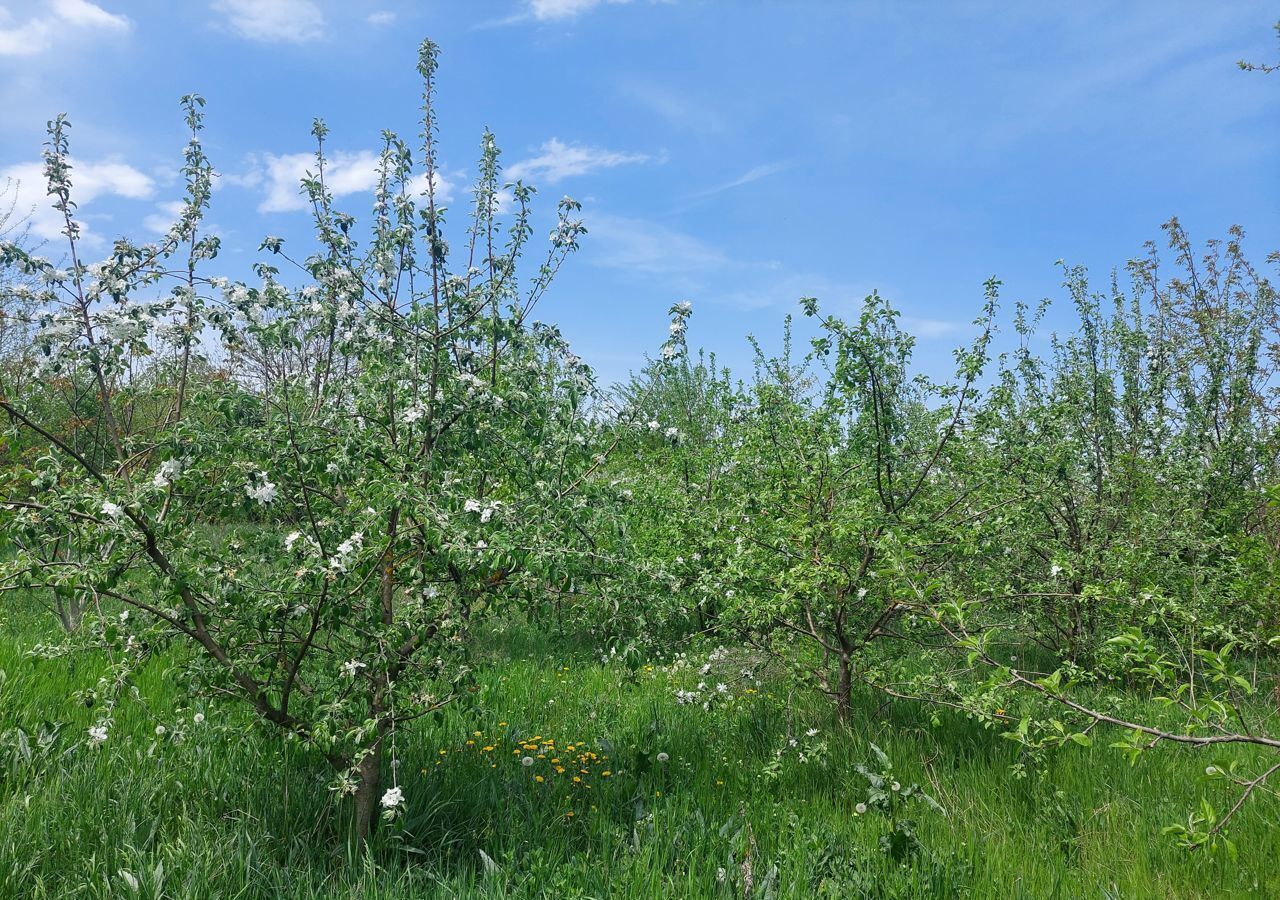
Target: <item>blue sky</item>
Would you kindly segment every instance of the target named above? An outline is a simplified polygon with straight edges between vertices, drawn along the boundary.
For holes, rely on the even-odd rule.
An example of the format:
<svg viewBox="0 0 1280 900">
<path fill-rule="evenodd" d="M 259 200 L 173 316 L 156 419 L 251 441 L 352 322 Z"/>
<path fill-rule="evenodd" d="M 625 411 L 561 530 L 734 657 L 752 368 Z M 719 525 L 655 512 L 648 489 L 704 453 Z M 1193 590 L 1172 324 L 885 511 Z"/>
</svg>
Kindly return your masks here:
<svg viewBox="0 0 1280 900">
<path fill-rule="evenodd" d="M 1200 241 L 1241 223 L 1256 261 L 1280 244 L 1280 77 L 1242 73 L 1234 62 L 1280 58 L 1272 26 L 1280 14 L 1273 3 L 869 3 L 678 0 L 521 0 L 454 2 L 351 0 L 0 0 L 0 178 L 19 181 L 22 205 L 42 204 L 38 160 L 47 118 L 69 113 L 81 208 L 92 240 L 154 233 L 181 192 L 176 173 L 185 136 L 177 98 L 192 90 L 208 98 L 206 148 L 222 175 L 209 220 L 224 237 L 220 273 L 245 277 L 262 235 L 281 234 L 297 252 L 311 232 L 296 190 L 314 116 L 326 118 L 346 209 L 366 211 L 370 156 L 384 127 L 413 135 L 417 109 L 416 44 L 427 35 L 442 46 L 439 105 L 445 173 L 459 227 L 483 127 L 495 130 L 508 170 L 537 185 L 545 223 L 563 193 L 581 200 L 590 233 L 538 315 L 557 323 L 606 381 L 621 377 L 664 340 L 668 305 L 687 298 L 696 305 L 691 337 L 740 370 L 749 361 L 748 331 L 774 344 L 783 317 L 802 295 L 817 295 L 830 310 L 852 310 L 872 287 L 892 298 L 918 336 L 921 365 L 940 374 L 977 311 L 985 278 L 1001 277 L 1006 301 L 1061 296 L 1055 260 L 1083 263 L 1102 280 L 1176 214 Z M 35 231 L 53 232 L 43 208 L 36 208 Z"/>
</svg>

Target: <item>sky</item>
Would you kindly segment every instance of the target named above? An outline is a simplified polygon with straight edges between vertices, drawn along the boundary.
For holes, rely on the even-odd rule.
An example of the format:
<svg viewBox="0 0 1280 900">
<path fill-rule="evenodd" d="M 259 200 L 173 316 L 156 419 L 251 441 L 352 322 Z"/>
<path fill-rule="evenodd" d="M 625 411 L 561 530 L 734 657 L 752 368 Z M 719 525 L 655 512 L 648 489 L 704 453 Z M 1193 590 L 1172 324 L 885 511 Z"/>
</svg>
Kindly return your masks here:
<svg viewBox="0 0 1280 900">
<path fill-rule="evenodd" d="M 751 361 L 748 333 L 776 348 L 783 320 L 806 295 L 831 312 L 852 314 L 873 288 L 891 300 L 918 339 L 917 360 L 931 375 L 946 372 L 953 348 L 969 339 L 987 278 L 1001 278 L 1003 303 L 1056 299 L 1047 328 L 1070 327 L 1057 260 L 1086 265 L 1101 284 L 1176 215 L 1199 242 L 1242 224 L 1249 253 L 1258 263 L 1280 243 L 1280 76 L 1241 72 L 1236 61 L 1280 62 L 1274 2 L 997 3 L 642 0 L 0 0 L 0 178 L 52 258 L 63 252 L 44 195 L 39 163 L 47 119 L 65 111 L 71 122 L 72 181 L 92 251 L 123 234 L 151 240 L 167 228 L 181 193 L 182 95 L 193 91 L 207 98 L 205 147 L 220 175 L 207 223 L 223 237 L 223 251 L 208 273 L 248 278 L 263 235 L 281 235 L 295 254 L 310 250 L 310 219 L 296 188 L 312 150 L 311 121 L 325 118 L 339 205 L 358 216 L 368 211 L 373 159 L 383 128 L 414 136 L 421 88 L 415 71 L 417 44 L 427 36 L 441 46 L 438 107 L 444 180 L 458 242 L 484 127 L 495 131 L 507 174 L 537 186 L 539 240 L 549 231 L 560 196 L 579 199 L 588 233 L 537 314 L 556 323 L 606 383 L 623 378 L 663 342 L 672 302 L 694 303 L 690 339 L 745 375 Z"/>
</svg>

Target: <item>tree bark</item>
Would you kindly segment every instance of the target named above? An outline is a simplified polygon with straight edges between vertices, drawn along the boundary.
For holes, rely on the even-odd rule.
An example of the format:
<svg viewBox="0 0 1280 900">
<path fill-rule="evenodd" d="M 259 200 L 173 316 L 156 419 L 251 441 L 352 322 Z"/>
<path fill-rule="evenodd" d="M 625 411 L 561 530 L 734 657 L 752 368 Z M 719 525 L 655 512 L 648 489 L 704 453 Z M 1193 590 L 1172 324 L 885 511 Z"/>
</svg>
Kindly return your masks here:
<svg viewBox="0 0 1280 900">
<path fill-rule="evenodd" d="M 362 759 L 357 768 L 357 787 L 355 797 L 355 834 L 358 848 L 364 850 L 376 827 L 380 797 L 382 758 L 382 740 L 380 734 L 369 753 Z"/>
</svg>

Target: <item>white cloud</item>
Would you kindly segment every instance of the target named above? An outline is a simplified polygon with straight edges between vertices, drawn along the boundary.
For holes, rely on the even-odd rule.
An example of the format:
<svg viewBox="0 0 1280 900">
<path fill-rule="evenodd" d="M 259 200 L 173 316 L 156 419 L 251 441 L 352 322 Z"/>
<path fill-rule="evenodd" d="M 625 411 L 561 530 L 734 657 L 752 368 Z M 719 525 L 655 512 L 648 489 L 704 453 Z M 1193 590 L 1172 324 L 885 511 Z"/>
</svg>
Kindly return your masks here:
<svg viewBox="0 0 1280 900">
<path fill-rule="evenodd" d="M 731 262 L 721 251 L 698 238 L 651 221 L 608 215 L 594 215 L 587 218 L 588 242 L 583 245 L 588 259 L 595 264 L 627 271 L 670 277 L 683 285 L 721 270 Z"/>
<path fill-rule="evenodd" d="M 157 204 L 157 211 L 146 216 L 143 221 L 144 227 L 153 232 L 162 235 L 166 234 L 181 216 L 185 208 L 185 204 L 180 201 L 168 201 Z"/>
<path fill-rule="evenodd" d="M 522 179 L 549 184 L 553 184 L 566 178 L 585 174 L 602 169 L 647 161 L 651 158 L 647 154 L 621 152 L 564 143 L 558 139 L 553 138 L 541 145 L 540 154 L 529 159 L 517 162 L 507 168 L 506 175 L 512 181 Z"/>
<path fill-rule="evenodd" d="M 269 43 L 276 42 L 305 43 L 323 36 L 325 23 L 323 13 L 313 0 L 214 0 L 211 9 L 226 16 L 227 23 L 234 32 L 247 39 Z"/>
<path fill-rule="evenodd" d="M 481 23 L 475 27 L 485 28 L 505 26 L 530 21 L 547 22 L 572 20 L 603 5 L 625 5 L 633 0 L 525 0 L 523 11 L 507 17 Z M 650 0 L 651 3 L 667 3 L 675 0 Z"/>
<path fill-rule="evenodd" d="M 396 15 L 393 11 L 380 10 L 372 13 L 368 16 L 366 20 L 369 24 L 377 26 L 383 26 L 391 24 L 396 20 Z"/>
<path fill-rule="evenodd" d="M 306 209 L 309 204 L 299 185 L 308 171 L 315 171 L 315 157 L 310 152 L 280 155 L 265 154 L 261 165 L 244 174 L 226 177 L 227 182 L 246 187 L 265 185 L 265 195 L 258 208 L 262 212 L 286 212 Z M 340 151 L 331 154 L 326 158 L 325 183 L 334 198 L 371 192 L 377 184 L 379 154 L 369 149 L 352 153 Z M 452 184 L 438 172 L 435 178 L 436 199 L 446 203 L 452 196 Z M 410 182 L 409 189 L 413 194 L 421 194 L 426 188 L 425 175 L 419 175 Z"/>
<path fill-rule="evenodd" d="M 699 192 L 693 196 L 699 197 L 708 196 L 742 186 L 783 171 L 789 167 L 791 163 L 784 161 L 755 166 L 742 175 L 727 182 Z"/>
<path fill-rule="evenodd" d="M 125 17 L 110 13 L 98 6 L 85 0 L 52 0 L 52 8 L 55 15 L 66 23 L 76 26 L 125 30 L 129 28 L 129 22 Z"/>
<path fill-rule="evenodd" d="M 83 213 L 96 199 L 106 196 L 116 196 L 131 199 L 144 199 L 151 196 L 156 186 L 153 179 L 130 165 L 114 160 L 92 162 L 70 159 L 71 198 L 78 206 L 77 218 L 86 241 L 92 244 L 101 243 L 100 239 L 91 234 L 85 223 Z M 58 240 L 65 225 L 62 214 L 52 208 L 53 199 L 47 196 L 42 162 L 31 162 L 13 165 L 0 171 L 0 182 L 10 180 L 17 185 L 16 208 L 21 215 L 30 210 L 29 226 L 34 237 L 45 240 Z"/>
<path fill-rule="evenodd" d="M 912 316 L 903 314 L 900 319 L 901 326 L 904 330 L 918 338 L 925 339 L 941 338 L 962 331 L 965 325 L 958 322 Z"/>
<path fill-rule="evenodd" d="M 530 11 L 536 19 L 541 20 L 572 18 L 601 4 L 602 0 L 529 0 Z M 614 2 L 626 2 L 626 0 L 614 0 Z"/>
<path fill-rule="evenodd" d="M 105 32 L 126 32 L 132 27 L 130 21 L 123 16 L 110 13 L 87 0 L 51 0 L 45 15 L 37 15 L 20 24 L 12 25 L 12 15 L 4 8 L 0 6 L 0 56 L 28 56 L 38 54 L 50 48 L 56 39 L 67 34 L 68 29 Z"/>
</svg>

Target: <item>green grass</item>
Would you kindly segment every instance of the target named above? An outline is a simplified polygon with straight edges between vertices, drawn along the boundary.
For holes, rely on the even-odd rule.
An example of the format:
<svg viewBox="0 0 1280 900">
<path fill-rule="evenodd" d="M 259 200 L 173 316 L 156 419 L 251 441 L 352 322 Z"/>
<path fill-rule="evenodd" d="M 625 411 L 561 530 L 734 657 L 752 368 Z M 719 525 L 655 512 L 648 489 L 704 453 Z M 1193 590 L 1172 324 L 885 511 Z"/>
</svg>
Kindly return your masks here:
<svg viewBox="0 0 1280 900">
<path fill-rule="evenodd" d="M 47 630 L 35 613 L 11 616 L 0 630 L 0 897 L 402 898 L 417 897 L 739 897 L 747 845 L 759 897 L 987 897 L 1012 898 L 1280 896 L 1280 802 L 1261 795 L 1232 824 L 1240 858 L 1182 851 L 1160 832 L 1207 796 L 1222 810 L 1228 795 L 1202 778 L 1207 756 L 1173 749 L 1149 754 L 1132 767 L 1104 741 L 1059 752 L 1013 778 L 1018 748 L 963 717 L 946 715 L 868 695 L 860 698 L 855 725 L 844 729 L 817 697 L 766 685 L 719 713 L 675 704 L 671 677 L 659 666 L 632 673 L 530 628 L 483 636 L 477 691 L 395 740 L 409 813 L 399 829 L 383 830 L 369 859 L 351 858 L 340 813 L 326 787 L 331 775 L 308 751 L 260 729 L 238 707 L 187 698 L 161 656 L 137 677 L 139 700 L 123 703 L 108 742 L 96 751 L 83 744 L 94 711 L 71 704 L 70 694 L 97 681 L 103 660 L 37 660 L 24 654 Z M 922 806 L 914 814 L 925 853 L 902 865 L 877 848 L 887 820 L 853 812 L 867 785 L 853 766 L 873 763 L 872 740 L 887 752 L 902 783 L 919 782 L 941 802 L 945 816 Z M 597 756 L 577 787 L 553 772 L 549 757 L 526 769 L 516 737 L 575 741 Z M 773 778 L 765 770 L 790 731 L 817 728 L 828 749 L 821 762 L 784 761 Z M 18 746 L 16 728 L 29 735 L 26 754 Z M 208 716 L 199 728 L 190 722 L 196 708 Z M 170 730 L 157 740 L 157 722 Z"/>
</svg>

